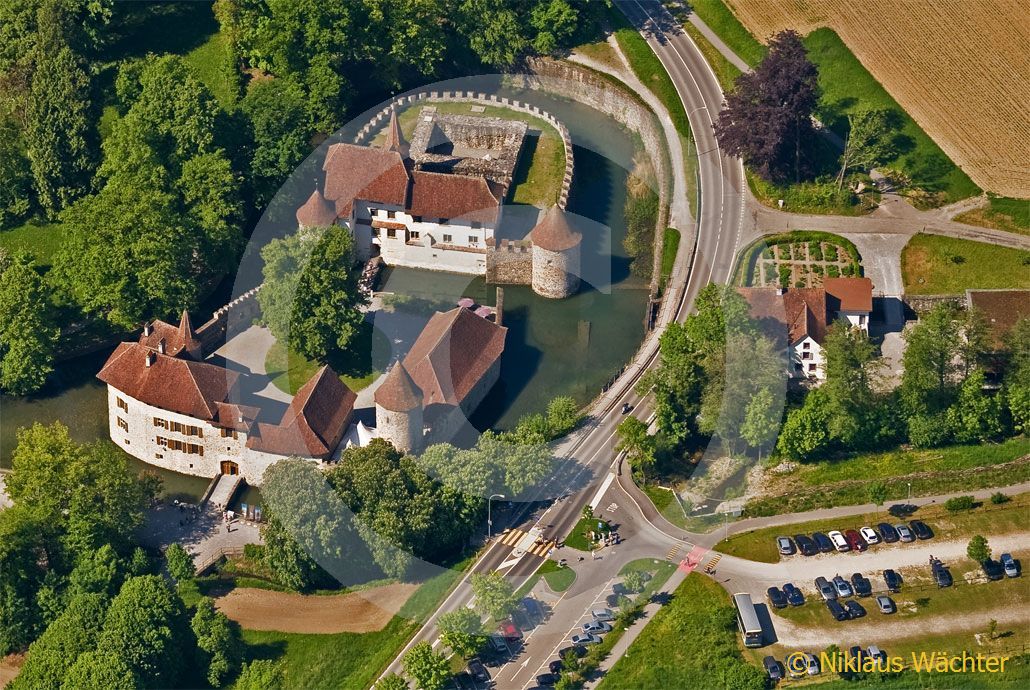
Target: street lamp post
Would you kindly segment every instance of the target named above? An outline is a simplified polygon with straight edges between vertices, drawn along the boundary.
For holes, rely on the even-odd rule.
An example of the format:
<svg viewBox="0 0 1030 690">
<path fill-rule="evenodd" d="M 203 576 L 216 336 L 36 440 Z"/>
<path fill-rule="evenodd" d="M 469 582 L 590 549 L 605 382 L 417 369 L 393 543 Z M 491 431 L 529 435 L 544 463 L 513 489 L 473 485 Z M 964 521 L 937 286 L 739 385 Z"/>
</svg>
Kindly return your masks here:
<svg viewBox="0 0 1030 690">
<path fill-rule="evenodd" d="M 910 504 L 911 500 L 911 489 L 912 487 L 911 482 L 907 482 L 908 490 L 908 501 Z"/>
<path fill-rule="evenodd" d="M 488 540 L 492 538 L 492 526 L 491 503 L 492 499 L 497 498 L 505 499 L 505 495 L 496 493 L 488 497 Z"/>
</svg>

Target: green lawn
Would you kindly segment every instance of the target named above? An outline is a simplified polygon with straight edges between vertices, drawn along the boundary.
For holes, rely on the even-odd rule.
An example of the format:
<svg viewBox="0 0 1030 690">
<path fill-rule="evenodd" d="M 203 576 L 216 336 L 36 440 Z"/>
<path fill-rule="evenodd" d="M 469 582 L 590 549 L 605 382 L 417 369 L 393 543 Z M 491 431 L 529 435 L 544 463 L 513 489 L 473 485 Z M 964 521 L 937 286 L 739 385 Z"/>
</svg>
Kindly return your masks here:
<svg viewBox="0 0 1030 690">
<path fill-rule="evenodd" d="M 653 92 L 668 112 L 678 133 L 685 139 L 691 139 L 690 127 L 685 109 L 674 84 L 662 64 L 641 34 L 629 24 L 626 17 L 615 7 L 609 9 L 611 23 L 615 30 L 615 37 L 632 70 L 638 79 Z"/>
<path fill-rule="evenodd" d="M 577 524 L 567 537 L 565 541 L 565 546 L 583 551 L 588 551 L 592 550 L 592 545 L 585 534 L 591 530 L 596 531 L 598 522 L 605 522 L 596 517 L 590 518 L 583 517 Z"/>
<path fill-rule="evenodd" d="M 577 576 L 575 571 L 570 567 L 560 568 L 555 561 L 547 560 L 540 568 L 537 573 L 542 576 L 550 589 L 554 592 L 563 592 L 569 588 L 575 581 Z"/>
<path fill-rule="evenodd" d="M 725 687 L 733 679 L 732 687 L 762 687 L 761 674 L 757 669 L 749 669 L 739 650 L 734 610 L 726 592 L 711 579 L 695 574 L 687 577 L 674 593 L 671 602 L 657 612 L 624 656 L 618 660 L 599 685 L 600 690 L 651 690 L 655 688 L 702 688 Z M 742 683 L 741 672 L 753 682 L 746 684 Z"/>
<path fill-rule="evenodd" d="M 389 345 L 384 335 L 366 323 L 358 337 L 345 353 L 331 354 L 329 363 L 340 376 L 341 380 L 353 391 L 357 392 L 371 384 L 382 372 L 374 366 L 373 362 L 389 356 Z M 292 395 L 317 372 L 321 365 L 289 350 L 282 344 L 276 341 L 266 354 L 265 368 L 274 385 L 281 390 Z"/>
<path fill-rule="evenodd" d="M 287 688 L 301 690 L 312 688 L 367 688 L 393 659 L 428 614 L 432 612 L 461 577 L 463 569 L 472 563 L 470 559 L 424 583 L 404 605 L 401 610 L 381 631 L 362 634 L 348 633 L 324 635 L 310 635 L 244 630 L 245 661 L 260 659 L 285 659 Z"/>
<path fill-rule="evenodd" d="M 803 38 L 810 58 L 819 70 L 819 83 L 822 93 L 817 114 L 824 124 L 843 137 L 847 130 L 846 113 L 860 109 L 883 108 L 895 111 L 900 118 L 900 132 L 908 150 L 888 167 L 898 167 L 919 182 L 919 178 L 929 176 L 919 172 L 935 160 L 933 167 L 940 167 L 941 203 L 948 203 L 978 194 L 980 190 L 964 172 L 952 163 L 940 148 L 898 104 L 865 68 L 834 31 L 822 27 Z"/>
<path fill-rule="evenodd" d="M 901 261 L 905 292 L 909 294 L 962 294 L 968 288 L 992 289 L 1003 288 L 1030 289 L 1030 251 L 1014 249 L 991 244 L 925 234 L 916 234 L 902 251 Z"/>
<path fill-rule="evenodd" d="M 1026 520 L 1030 504 L 1030 495 L 1022 494 L 1003 504 L 995 505 L 988 501 L 970 511 L 949 512 L 941 505 L 922 506 L 914 513 L 913 517 L 924 521 L 933 529 L 936 540 L 965 538 L 980 533 L 987 535 L 1020 532 L 1027 528 Z M 886 508 L 872 513 L 757 529 L 732 536 L 719 542 L 713 549 L 723 553 L 761 562 L 774 563 L 779 561 L 779 555 L 774 541 L 777 536 L 820 531 L 855 529 L 880 522 L 898 523 L 902 521 L 888 514 Z"/>
<path fill-rule="evenodd" d="M 766 47 L 755 38 L 739 21 L 722 0 L 689 0 L 685 3 L 723 40 L 732 51 L 746 63 L 751 66 L 758 64 L 766 53 Z"/>
<path fill-rule="evenodd" d="M 766 496 L 748 502 L 744 512 L 749 517 L 806 511 L 819 508 L 869 503 L 869 488 L 885 480 L 888 500 L 895 501 L 907 497 L 910 483 L 913 497 L 1016 484 L 1030 479 L 1030 463 L 1018 460 L 1030 452 L 1030 438 L 1013 438 L 998 444 L 960 445 L 928 450 L 895 450 L 862 454 L 840 459 L 800 464 L 797 470 L 785 475 L 767 475 Z"/>
<path fill-rule="evenodd" d="M 1025 200 L 1003 197 L 991 196 L 987 207 L 982 209 L 975 209 L 959 215 L 954 218 L 957 222 L 966 223 L 1008 231 L 1026 235 L 1030 235 L 1030 200 Z"/>
<path fill-rule="evenodd" d="M 231 110 L 236 103 L 238 92 L 239 76 L 235 71 L 235 67 L 230 61 L 229 48 L 226 38 L 219 33 L 210 35 L 206 42 L 187 53 L 184 58 L 196 71 L 200 79 L 211 91 L 223 108 Z"/>
<path fill-rule="evenodd" d="M 670 227 L 664 230 L 663 251 L 661 266 L 661 280 L 663 287 L 671 275 L 680 243 L 681 235 L 677 229 Z"/>
<path fill-rule="evenodd" d="M 64 238 L 60 223 L 48 224 L 33 220 L 22 225 L 0 231 L 0 246 L 10 251 L 17 251 L 22 250 L 32 254 L 39 264 L 45 266 L 51 265 L 54 256 L 61 247 Z"/>
</svg>

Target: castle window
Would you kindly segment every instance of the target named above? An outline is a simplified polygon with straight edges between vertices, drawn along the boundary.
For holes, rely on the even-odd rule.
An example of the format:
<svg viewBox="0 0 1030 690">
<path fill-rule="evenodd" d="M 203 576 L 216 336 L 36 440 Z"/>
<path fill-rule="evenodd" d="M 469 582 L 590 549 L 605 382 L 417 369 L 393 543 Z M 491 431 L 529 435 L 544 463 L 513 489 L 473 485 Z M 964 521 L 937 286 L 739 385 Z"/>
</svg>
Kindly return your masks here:
<svg viewBox="0 0 1030 690">
<path fill-rule="evenodd" d="M 471 228 L 476 229 L 478 229 L 482 227 L 482 223 L 478 221 L 472 221 L 470 224 Z"/>
<path fill-rule="evenodd" d="M 155 453 L 155 458 L 158 459 L 163 459 L 163 454 L 159 453 Z"/>
<path fill-rule="evenodd" d="M 117 421 L 117 426 L 128 433 L 129 428 L 126 420 L 118 416 Z"/>
<path fill-rule="evenodd" d="M 420 238 L 420 231 L 409 231 L 409 239 L 415 240 Z"/>
<path fill-rule="evenodd" d="M 170 424 L 170 430 L 177 433 L 183 433 L 184 429 L 184 425 L 180 422 L 172 421 Z"/>
<path fill-rule="evenodd" d="M 117 407 L 123 411 L 128 412 L 128 407 L 126 401 L 119 397 L 116 400 Z"/>
<path fill-rule="evenodd" d="M 418 215 L 413 215 L 412 218 L 414 222 L 422 222 L 422 216 Z"/>
<path fill-rule="evenodd" d="M 447 218 L 439 218 L 438 220 L 439 224 L 447 224 L 449 221 L 449 219 Z"/>
<path fill-rule="evenodd" d="M 168 427 L 168 421 L 160 418 L 154 417 L 153 420 L 153 425 L 160 428 L 167 429 Z"/>
<path fill-rule="evenodd" d="M 811 348 L 810 347 L 811 343 L 807 341 L 803 343 L 803 349 L 807 350 Z"/>
<path fill-rule="evenodd" d="M 396 238 L 396 229 L 392 228 L 388 228 L 386 232 L 387 238 L 392 239 Z"/>
<path fill-rule="evenodd" d="M 449 234 L 443 234 L 442 237 L 442 242 L 447 243 L 449 243 L 453 241 L 453 236 Z"/>
<path fill-rule="evenodd" d="M 475 236 L 469 236 L 468 239 L 468 245 L 473 247 L 478 245 L 479 241 L 477 237 Z"/>
<path fill-rule="evenodd" d="M 169 447 L 169 440 L 166 438 L 161 436 L 157 436 L 156 441 L 157 445 L 161 447 Z"/>
</svg>

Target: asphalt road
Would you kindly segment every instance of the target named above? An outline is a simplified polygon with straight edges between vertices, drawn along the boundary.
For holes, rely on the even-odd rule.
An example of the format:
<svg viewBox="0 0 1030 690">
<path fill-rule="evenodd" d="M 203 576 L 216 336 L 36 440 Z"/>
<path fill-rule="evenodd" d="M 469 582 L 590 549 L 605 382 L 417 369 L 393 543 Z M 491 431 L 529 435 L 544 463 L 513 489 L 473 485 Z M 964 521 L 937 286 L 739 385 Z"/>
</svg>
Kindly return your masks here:
<svg viewBox="0 0 1030 690">
<path fill-rule="evenodd" d="M 691 40 L 658 2 L 619 1 L 617 5 L 642 32 L 670 75 L 685 106 L 697 145 L 699 165 L 700 208 L 696 248 L 682 242 L 677 263 L 686 270 L 674 271 L 666 297 L 675 307 L 664 311 L 664 321 L 681 319 L 688 313 L 699 290 L 710 282 L 728 282 L 743 225 L 745 178 L 740 160 L 722 155 L 712 129 L 713 119 L 722 107 L 723 96 L 715 75 Z M 678 541 L 646 521 L 616 481 L 603 486 L 616 461 L 615 432 L 624 402 L 632 406 L 632 414 L 647 421 L 652 411 L 632 389 L 636 380 L 656 359 L 656 342 L 637 356 L 638 366 L 629 368 L 619 385 L 619 395 L 609 397 L 608 404 L 557 450 L 562 462 L 562 476 L 570 496 L 553 502 L 545 510 L 514 521 L 515 526 L 528 532 L 533 526 L 543 531 L 544 538 L 559 540 L 571 531 L 585 506 L 605 487 L 601 500 L 602 509 L 613 503 L 623 506 L 620 518 L 636 525 L 621 531 L 627 538 L 627 547 L 588 566 L 591 574 L 575 586 L 582 592 L 571 599 L 589 608 L 599 589 L 616 575 L 620 567 L 638 553 L 652 553 Z M 518 587 L 534 574 L 543 559 L 529 554 L 516 558 L 511 547 L 495 540 L 469 573 L 500 571 Z M 437 621 L 441 614 L 469 604 L 473 597 L 467 575 L 401 652 L 385 673 L 400 673 L 403 654 L 418 641 L 438 642 Z M 527 645 L 517 662 L 518 668 L 532 669 L 547 662 L 551 650 L 548 644 Z M 519 687 L 531 683 L 533 675 L 502 671 L 494 677 L 505 678 L 504 686 Z M 560 630 L 567 616 L 549 619 L 548 625 Z M 562 494 L 553 484 L 546 488 L 550 496 Z"/>
</svg>

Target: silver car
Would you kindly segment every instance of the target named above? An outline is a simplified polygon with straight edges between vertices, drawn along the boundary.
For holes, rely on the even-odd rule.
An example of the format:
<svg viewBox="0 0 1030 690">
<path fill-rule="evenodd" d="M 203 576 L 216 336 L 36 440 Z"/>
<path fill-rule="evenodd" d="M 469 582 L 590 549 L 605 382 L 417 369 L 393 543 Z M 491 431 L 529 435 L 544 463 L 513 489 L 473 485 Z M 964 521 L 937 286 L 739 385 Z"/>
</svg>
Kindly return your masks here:
<svg viewBox="0 0 1030 690">
<path fill-rule="evenodd" d="M 816 578 L 815 585 L 819 591 L 820 594 L 825 601 L 836 600 L 837 596 L 836 590 L 834 588 L 825 578 L 820 576 Z"/>
<path fill-rule="evenodd" d="M 882 614 L 892 614 L 896 612 L 896 607 L 895 603 L 891 597 L 884 595 L 880 595 L 876 597 L 876 603 L 879 609 Z"/>
<path fill-rule="evenodd" d="M 590 633 L 597 634 L 610 632 L 612 628 L 610 624 L 606 622 L 593 620 L 583 625 L 582 628 L 585 633 Z"/>
<path fill-rule="evenodd" d="M 915 537 L 909 527 L 903 524 L 899 524 L 894 526 L 901 542 L 911 542 L 915 541 Z"/>
<path fill-rule="evenodd" d="M 839 597 L 849 597 L 853 595 L 853 591 L 850 583 L 842 577 L 838 575 L 833 578 L 833 584 Z"/>
<path fill-rule="evenodd" d="M 572 636 L 571 640 L 574 645 L 600 644 L 602 640 L 599 636 L 588 633 L 580 634 Z"/>
<path fill-rule="evenodd" d="M 614 613 L 608 608 L 593 609 L 591 612 L 592 619 L 596 621 L 609 622 L 615 619 Z"/>
</svg>

